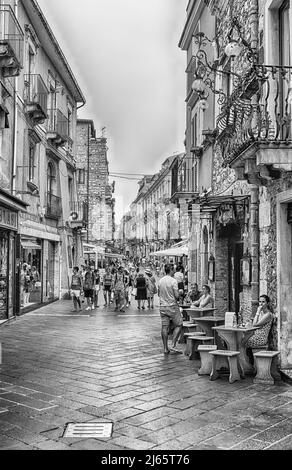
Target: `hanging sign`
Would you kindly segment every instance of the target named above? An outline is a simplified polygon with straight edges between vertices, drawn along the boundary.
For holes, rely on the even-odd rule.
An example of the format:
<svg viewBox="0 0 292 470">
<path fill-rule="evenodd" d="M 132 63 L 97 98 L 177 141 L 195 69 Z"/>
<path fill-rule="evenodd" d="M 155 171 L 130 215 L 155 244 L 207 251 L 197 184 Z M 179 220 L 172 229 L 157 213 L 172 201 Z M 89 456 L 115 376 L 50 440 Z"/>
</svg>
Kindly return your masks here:
<svg viewBox="0 0 292 470">
<path fill-rule="evenodd" d="M 8 229 L 17 231 L 18 225 L 18 216 L 17 212 L 15 212 L 5 207 L 1 206 L 0 207 L 0 227 L 3 227 Z"/>
</svg>

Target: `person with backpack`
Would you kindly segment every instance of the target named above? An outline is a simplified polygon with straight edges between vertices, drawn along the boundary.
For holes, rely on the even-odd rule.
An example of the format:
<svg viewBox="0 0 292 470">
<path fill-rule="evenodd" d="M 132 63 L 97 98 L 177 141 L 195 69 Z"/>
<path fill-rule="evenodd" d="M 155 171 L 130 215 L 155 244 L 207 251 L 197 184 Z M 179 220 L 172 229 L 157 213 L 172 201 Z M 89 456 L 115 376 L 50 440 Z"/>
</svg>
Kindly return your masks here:
<svg viewBox="0 0 292 470">
<path fill-rule="evenodd" d="M 112 285 L 113 281 L 113 277 L 110 271 L 110 269 L 111 268 L 107 267 L 103 279 L 103 290 L 105 303 L 104 305 L 105 307 L 110 305 L 111 299 Z"/>
<path fill-rule="evenodd" d="M 153 309 L 154 307 L 154 296 L 157 292 L 157 288 L 155 278 L 152 273 L 150 269 L 145 269 L 146 278 L 147 294 L 148 305 L 148 309 Z"/>
<path fill-rule="evenodd" d="M 121 265 L 114 276 L 113 284 L 114 298 L 114 299 L 116 303 L 115 311 L 120 310 L 120 312 L 125 312 L 124 308 L 125 304 L 125 289 L 126 281 L 123 267 Z"/>
</svg>

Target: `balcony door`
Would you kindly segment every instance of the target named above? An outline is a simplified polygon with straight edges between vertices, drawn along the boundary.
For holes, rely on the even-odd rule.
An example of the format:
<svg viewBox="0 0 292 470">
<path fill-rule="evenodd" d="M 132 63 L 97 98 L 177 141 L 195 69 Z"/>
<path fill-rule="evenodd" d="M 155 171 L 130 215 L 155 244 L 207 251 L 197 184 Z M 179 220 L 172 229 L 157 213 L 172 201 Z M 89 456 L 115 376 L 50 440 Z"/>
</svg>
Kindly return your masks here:
<svg viewBox="0 0 292 470">
<path fill-rule="evenodd" d="M 291 8 L 291 0 L 284 0 L 279 10 L 279 58 L 280 64 L 284 67 L 290 67 L 292 63 L 291 58 L 291 23 L 290 19 L 291 13 L 290 6 Z M 289 89 L 291 86 L 292 77 L 291 70 L 287 69 L 286 75 L 281 80 L 280 88 L 281 98 L 281 115 L 288 120 L 288 126 L 282 125 L 282 138 L 284 139 L 288 137 L 291 139 L 292 135 L 291 112 L 291 101 L 288 96 L 292 93 Z"/>
</svg>

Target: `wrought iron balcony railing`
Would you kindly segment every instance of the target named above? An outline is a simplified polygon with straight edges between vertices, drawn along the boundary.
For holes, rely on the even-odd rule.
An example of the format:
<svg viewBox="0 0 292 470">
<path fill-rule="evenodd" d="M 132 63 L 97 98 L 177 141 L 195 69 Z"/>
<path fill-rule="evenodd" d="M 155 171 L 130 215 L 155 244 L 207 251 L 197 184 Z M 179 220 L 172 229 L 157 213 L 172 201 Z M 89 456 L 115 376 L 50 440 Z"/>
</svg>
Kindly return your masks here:
<svg viewBox="0 0 292 470">
<path fill-rule="evenodd" d="M 62 211 L 61 198 L 49 192 L 47 193 L 46 194 L 46 217 L 58 219 L 62 216 Z"/>
<path fill-rule="evenodd" d="M 4 67 L 4 76 L 18 75 L 19 71 L 23 64 L 24 38 L 24 34 L 10 5 L 5 4 L 0 6 L 0 67 Z"/>
<path fill-rule="evenodd" d="M 53 133 L 55 134 L 64 142 L 68 140 L 69 135 L 68 120 L 64 114 L 58 109 L 48 109 L 47 113 L 48 115 L 48 124 L 47 129 L 49 133 Z"/>
<path fill-rule="evenodd" d="M 44 121 L 47 117 L 47 108 L 48 94 L 48 90 L 40 74 L 28 74 L 24 76 L 25 82 L 25 87 L 24 100 L 26 104 L 28 113 L 37 116 L 39 120 Z"/>
<path fill-rule="evenodd" d="M 242 83 L 232 94 L 227 104 L 222 110 L 217 120 L 217 141 L 221 146 L 225 166 L 229 164 L 234 160 L 245 150 L 253 144 L 267 144 L 286 147 L 292 144 L 292 67 L 276 66 L 266 66 L 254 66 L 249 74 L 243 79 Z"/>
</svg>

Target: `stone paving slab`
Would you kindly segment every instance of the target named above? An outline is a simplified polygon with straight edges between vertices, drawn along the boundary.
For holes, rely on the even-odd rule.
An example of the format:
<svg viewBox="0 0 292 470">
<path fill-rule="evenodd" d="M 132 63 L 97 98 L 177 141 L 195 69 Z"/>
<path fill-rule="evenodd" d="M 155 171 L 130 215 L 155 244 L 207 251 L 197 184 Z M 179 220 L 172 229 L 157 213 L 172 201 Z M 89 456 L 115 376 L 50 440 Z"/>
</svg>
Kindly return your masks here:
<svg viewBox="0 0 292 470">
<path fill-rule="evenodd" d="M 199 360 L 190 361 L 184 354 L 163 354 L 160 332 L 160 318 L 157 310 L 141 315 L 132 304 L 124 315 L 101 308 L 90 313 L 71 314 L 71 301 L 60 301 L 20 317 L 0 328 L 3 357 L 3 362 L 0 368 L 0 449 L 7 450 L 207 450 L 235 450 L 292 449 L 292 387 L 281 382 L 274 385 L 253 384 L 252 377 L 230 384 L 226 375 L 215 381 L 210 381 L 208 376 L 198 376 Z M 108 439 L 63 438 L 65 427 L 68 423 L 97 422 L 113 422 L 113 435 Z"/>
</svg>

